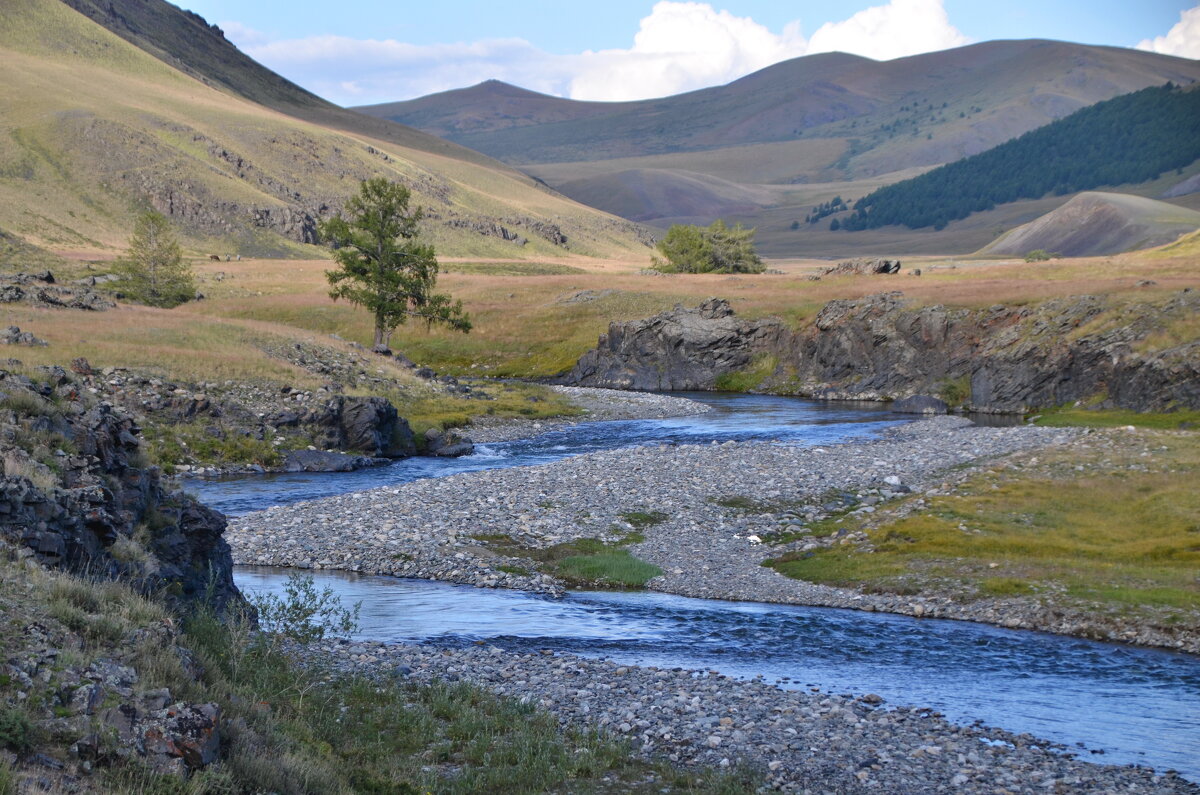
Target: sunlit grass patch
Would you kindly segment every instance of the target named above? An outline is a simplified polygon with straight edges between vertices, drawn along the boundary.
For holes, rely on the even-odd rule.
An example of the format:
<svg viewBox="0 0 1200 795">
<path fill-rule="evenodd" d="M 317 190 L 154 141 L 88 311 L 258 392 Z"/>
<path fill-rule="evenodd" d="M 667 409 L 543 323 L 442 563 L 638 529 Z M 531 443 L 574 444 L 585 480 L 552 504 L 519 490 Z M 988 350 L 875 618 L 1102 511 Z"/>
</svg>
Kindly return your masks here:
<svg viewBox="0 0 1200 795">
<path fill-rule="evenodd" d="M 662 574 L 662 570 L 658 567 L 637 558 L 624 549 L 602 551 L 589 555 L 567 557 L 557 562 L 555 572 L 559 577 L 575 584 L 600 585 L 608 587 L 641 588 L 651 579 Z"/>
<path fill-rule="evenodd" d="M 1070 598 L 1122 606 L 1159 606 L 1189 610 L 1200 609 L 1200 491 L 1194 487 L 1200 470 L 1200 437 L 1190 434 L 1162 434 L 1151 437 L 1158 450 L 1154 459 L 1140 456 L 1105 460 L 1113 452 L 1043 453 L 1042 470 L 999 470 L 975 476 L 959 494 L 932 498 L 921 512 L 865 530 L 875 551 L 866 553 L 852 546 L 783 555 L 767 564 L 791 577 L 833 585 L 900 592 L 946 588 L 961 595 L 1004 596 L 1033 595 L 1044 599 L 1056 592 Z M 850 516 L 841 525 L 850 531 L 865 526 L 869 518 Z"/>
<path fill-rule="evenodd" d="M 1150 412 L 1138 412 L 1127 410 L 1097 410 L 1085 408 L 1061 408 L 1044 411 L 1035 420 L 1036 425 L 1055 427 L 1077 426 L 1102 428 L 1130 426 L 1153 429 L 1166 430 L 1185 428 L 1200 428 L 1200 411 Z"/>
</svg>

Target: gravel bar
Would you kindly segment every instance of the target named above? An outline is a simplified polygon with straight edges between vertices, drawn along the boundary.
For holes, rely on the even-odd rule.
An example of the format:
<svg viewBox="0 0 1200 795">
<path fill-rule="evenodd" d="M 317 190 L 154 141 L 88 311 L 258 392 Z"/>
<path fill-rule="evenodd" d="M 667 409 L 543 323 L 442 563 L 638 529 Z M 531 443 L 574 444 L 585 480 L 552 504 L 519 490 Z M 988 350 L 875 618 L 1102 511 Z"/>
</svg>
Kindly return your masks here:
<svg viewBox="0 0 1200 795">
<path fill-rule="evenodd" d="M 444 649 L 427 646 L 334 642 L 306 651 L 342 670 L 422 681 L 465 681 L 552 712 L 563 725 L 597 728 L 629 739 L 640 754 L 662 756 L 681 766 L 725 767 L 744 763 L 763 771 L 767 789 L 795 793 L 978 793 L 1020 795 L 1042 793 L 1200 793 L 1200 788 L 1170 772 L 1160 776 L 1143 767 L 1098 765 L 1072 756 L 1066 747 L 1021 734 L 979 726 L 957 726 L 931 710 L 889 705 L 873 693 L 857 698 L 810 691 L 785 690 L 760 680 L 736 680 L 708 671 L 629 666 L 565 654 L 515 653 L 488 646 Z"/>
</svg>

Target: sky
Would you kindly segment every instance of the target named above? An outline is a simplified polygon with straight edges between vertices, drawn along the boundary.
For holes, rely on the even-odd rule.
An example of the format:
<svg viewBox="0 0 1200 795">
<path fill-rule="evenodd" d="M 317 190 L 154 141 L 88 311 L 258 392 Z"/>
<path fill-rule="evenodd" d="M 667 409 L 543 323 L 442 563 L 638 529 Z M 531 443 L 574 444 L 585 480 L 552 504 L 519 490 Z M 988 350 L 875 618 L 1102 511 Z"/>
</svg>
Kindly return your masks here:
<svg viewBox="0 0 1200 795">
<path fill-rule="evenodd" d="M 972 0 L 764 0 L 601 0 L 444 0 L 420 3 L 383 0 L 341 0 L 336 4 L 274 0 L 174 0 L 223 28 L 230 40 L 255 59 L 315 93 L 345 106 L 402 100 L 497 79 L 540 92 L 581 100 L 616 101 L 658 97 L 725 83 L 783 60 L 819 52 L 845 51 L 882 61 L 999 38 L 1045 38 L 1143 49 L 1200 60 L 1200 5 L 1194 0 L 1011 0 L 1001 3 Z"/>
</svg>

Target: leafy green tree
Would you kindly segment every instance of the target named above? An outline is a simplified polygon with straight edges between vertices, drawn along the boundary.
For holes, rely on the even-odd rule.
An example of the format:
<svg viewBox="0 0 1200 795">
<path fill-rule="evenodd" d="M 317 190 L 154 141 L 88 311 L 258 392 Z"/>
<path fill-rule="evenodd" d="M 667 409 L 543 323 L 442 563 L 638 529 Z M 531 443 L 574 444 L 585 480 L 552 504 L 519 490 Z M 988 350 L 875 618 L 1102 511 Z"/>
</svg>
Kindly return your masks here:
<svg viewBox="0 0 1200 795">
<path fill-rule="evenodd" d="M 421 209 L 409 210 L 410 191 L 404 186 L 380 177 L 362 182 L 359 193 L 347 202 L 344 213 L 320 223 L 320 236 L 334 247 L 333 257 L 339 267 L 325 273 L 332 287 L 330 295 L 334 300 L 343 299 L 367 309 L 374 316 L 374 346 L 387 346 L 393 331 L 411 317 L 425 321 L 427 328 L 438 323 L 465 333 L 470 331 L 471 324 L 459 301 L 451 302 L 450 295 L 434 293 L 439 266 L 432 246 L 418 242 Z"/>
<path fill-rule="evenodd" d="M 196 286 L 190 267 L 183 259 L 181 247 L 166 218 L 156 211 L 146 211 L 137 217 L 127 253 L 116 262 L 115 272 L 121 278 L 113 285 L 117 290 L 132 300 L 154 306 L 170 308 L 195 298 Z"/>
<path fill-rule="evenodd" d="M 739 225 L 729 227 L 719 219 L 708 227 L 689 225 L 673 225 L 657 246 L 659 252 L 665 259 L 654 258 L 654 267 L 662 271 L 696 273 L 761 273 L 765 268 L 754 247 L 753 238 L 755 232 L 753 228 L 747 229 Z"/>
</svg>

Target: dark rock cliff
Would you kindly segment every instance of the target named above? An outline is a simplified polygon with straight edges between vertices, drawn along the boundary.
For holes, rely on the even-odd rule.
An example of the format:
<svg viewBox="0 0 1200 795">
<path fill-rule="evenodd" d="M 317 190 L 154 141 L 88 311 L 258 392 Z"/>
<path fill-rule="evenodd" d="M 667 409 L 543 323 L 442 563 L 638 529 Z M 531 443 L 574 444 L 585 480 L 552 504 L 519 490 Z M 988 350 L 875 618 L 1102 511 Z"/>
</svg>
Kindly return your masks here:
<svg viewBox="0 0 1200 795">
<path fill-rule="evenodd" d="M 717 377 L 747 367 L 758 352 L 777 348 L 790 337 L 790 332 L 778 320 L 748 322 L 737 318 L 727 301 L 711 298 L 693 311 L 678 305 L 672 310 L 647 319 L 611 325 L 608 334 L 602 336 L 597 347 L 583 356 L 572 371 L 563 379 L 563 383 L 631 390 L 713 390 Z"/>
<path fill-rule="evenodd" d="M 231 552 L 222 537 L 226 518 L 186 495 L 165 490 L 157 469 L 147 466 L 140 450 L 139 429 L 127 414 L 96 398 L 65 370 L 43 367 L 32 377 L 0 370 L 0 457 L 3 461 L 3 478 L 0 482 L 0 541 L 17 549 L 20 557 L 34 557 L 44 565 L 91 577 L 126 580 L 145 593 L 158 593 L 177 609 L 206 598 L 220 611 L 243 600 L 233 582 Z"/>
<path fill-rule="evenodd" d="M 898 291 L 854 300 L 831 301 L 807 327 L 795 332 L 773 319 L 746 321 L 735 317 L 727 302 L 712 298 L 695 310 L 675 309 L 645 320 L 615 324 L 561 381 L 577 385 L 642 390 L 713 389 L 720 376 L 738 372 L 769 357 L 778 364 L 757 388 L 776 392 L 824 398 L 890 400 L 921 393 L 940 394 L 950 402 L 979 411 L 1014 412 L 1084 400 L 1103 406 L 1145 411 L 1200 407 L 1200 339 L 1173 343 L 1170 328 L 1200 313 L 1200 295 L 1186 291 L 1156 302 L 1122 305 L 1105 296 L 1082 296 L 1051 300 L 1036 306 L 994 306 L 983 310 L 909 305 Z"/>
</svg>

